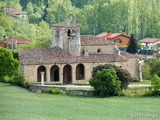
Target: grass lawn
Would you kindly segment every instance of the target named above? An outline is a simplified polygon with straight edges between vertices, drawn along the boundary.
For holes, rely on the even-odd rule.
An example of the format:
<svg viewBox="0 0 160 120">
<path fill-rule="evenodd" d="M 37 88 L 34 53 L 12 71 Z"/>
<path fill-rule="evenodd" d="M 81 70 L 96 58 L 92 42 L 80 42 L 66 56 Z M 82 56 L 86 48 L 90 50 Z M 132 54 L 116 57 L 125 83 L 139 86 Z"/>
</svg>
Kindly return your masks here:
<svg viewBox="0 0 160 120">
<path fill-rule="evenodd" d="M 130 82 L 129 86 L 130 85 L 151 85 L 151 81 L 149 80 L 144 80 L 141 82 Z"/>
<path fill-rule="evenodd" d="M 0 120 L 125 120 L 132 119 L 127 117 L 126 118 L 126 114 L 130 115 L 139 114 L 150 114 L 154 115 L 156 114 L 160 115 L 160 99 L 159 97 L 147 98 L 137 97 L 133 98 L 125 97 L 118 97 L 100 98 L 86 97 L 76 96 L 58 95 L 54 95 L 38 93 L 33 93 L 22 88 L 14 86 L 12 86 L 8 84 L 0 83 Z M 139 120 L 149 119 L 142 117 L 144 118 L 136 118 Z M 160 116 L 159 118 L 156 119 L 160 119 Z"/>
</svg>

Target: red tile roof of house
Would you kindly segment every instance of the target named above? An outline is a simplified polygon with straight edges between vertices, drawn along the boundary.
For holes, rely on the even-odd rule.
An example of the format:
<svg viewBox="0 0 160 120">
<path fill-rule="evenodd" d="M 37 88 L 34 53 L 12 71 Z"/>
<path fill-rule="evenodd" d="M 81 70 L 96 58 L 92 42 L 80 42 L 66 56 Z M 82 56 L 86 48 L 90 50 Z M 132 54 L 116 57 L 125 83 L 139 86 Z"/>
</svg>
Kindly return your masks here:
<svg viewBox="0 0 160 120">
<path fill-rule="evenodd" d="M 109 35 L 109 33 L 108 32 L 104 32 L 96 36 L 97 37 L 103 38 Z M 112 34 L 112 33 L 111 32 L 111 34 Z"/>
<path fill-rule="evenodd" d="M 9 13 L 13 15 L 20 14 L 26 14 L 28 13 L 17 9 L 13 7 L 5 7 L 4 10 Z"/>
<path fill-rule="evenodd" d="M 26 38 L 18 37 L 10 37 L 12 38 L 8 38 L 1 41 L 0 42 L 7 43 L 20 44 L 28 43 L 29 41 L 29 43 L 32 42 L 33 42 L 33 41 L 25 39 Z"/>
<path fill-rule="evenodd" d="M 121 35 L 125 36 L 129 38 L 131 37 L 122 33 L 114 33 L 110 35 L 106 38 L 114 38 Z"/>
<path fill-rule="evenodd" d="M 73 56 L 67 52 L 60 49 L 61 48 L 55 47 L 51 47 L 47 48 L 41 48 L 23 49 L 18 49 L 13 51 L 21 53 L 20 54 L 20 59 L 21 63 L 26 64 L 32 64 L 49 63 L 64 63 L 81 62 L 97 62 L 104 61 L 102 62 L 113 61 L 120 61 L 124 62 L 128 60 L 128 59 L 123 57 L 123 56 L 115 54 L 89 54 L 89 56 L 85 56 L 83 53 L 81 56 Z"/>
<path fill-rule="evenodd" d="M 81 35 L 81 39 L 80 37 L 81 41 L 81 45 L 83 46 L 88 45 L 106 45 L 110 44 L 114 45 L 115 43 L 104 39 L 102 38 L 91 35 Z"/>
<path fill-rule="evenodd" d="M 146 43 L 153 43 L 159 41 L 160 41 L 160 38 L 152 38 L 146 37 L 148 38 L 145 38 L 137 42 Z"/>
<path fill-rule="evenodd" d="M 100 34 L 95 37 L 105 38 L 103 37 L 108 38 L 114 38 L 120 35 L 121 35 L 125 36 L 129 38 L 131 37 L 123 33 L 114 33 L 104 32 Z"/>
</svg>

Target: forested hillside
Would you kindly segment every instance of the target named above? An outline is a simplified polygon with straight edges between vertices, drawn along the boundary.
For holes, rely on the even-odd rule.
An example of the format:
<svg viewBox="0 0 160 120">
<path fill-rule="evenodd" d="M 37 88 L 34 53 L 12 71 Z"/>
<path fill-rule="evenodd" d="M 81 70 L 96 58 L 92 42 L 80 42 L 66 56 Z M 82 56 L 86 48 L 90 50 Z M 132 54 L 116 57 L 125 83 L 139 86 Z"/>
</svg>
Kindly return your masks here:
<svg viewBox="0 0 160 120">
<path fill-rule="evenodd" d="M 159 8 L 160 4 L 160 0 L 0 0 L 0 7 L 14 7 L 27 12 L 29 17 L 28 21 L 26 22 L 14 19 L 9 16 L 7 16 L 2 12 L 0 15 L 0 35 L 6 34 L 8 37 L 9 35 L 16 36 L 20 36 L 25 37 L 34 41 L 43 42 L 41 41 L 46 41 L 51 39 L 51 31 L 49 26 L 52 24 L 64 21 L 66 16 L 71 13 L 76 16 L 77 23 L 81 25 L 81 34 L 94 34 L 94 28 L 96 35 L 102 32 L 120 32 L 124 29 L 129 36 L 132 32 L 137 39 L 148 37 L 160 37 L 160 10 Z"/>
</svg>

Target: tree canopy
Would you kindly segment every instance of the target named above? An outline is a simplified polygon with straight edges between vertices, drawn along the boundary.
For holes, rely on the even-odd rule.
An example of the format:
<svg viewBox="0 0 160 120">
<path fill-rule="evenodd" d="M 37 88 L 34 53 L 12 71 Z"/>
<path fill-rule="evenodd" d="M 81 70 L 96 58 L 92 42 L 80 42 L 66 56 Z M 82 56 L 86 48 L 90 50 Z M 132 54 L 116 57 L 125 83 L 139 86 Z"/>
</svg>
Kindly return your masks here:
<svg viewBox="0 0 160 120">
<path fill-rule="evenodd" d="M 18 58 L 17 54 L 14 54 L 13 56 L 13 52 L 7 49 L 0 47 L 0 80 L 4 80 L 3 79 L 4 76 L 8 76 L 10 77 L 17 74 L 19 70 L 19 66 L 20 64 L 18 60 L 16 59 Z"/>
<path fill-rule="evenodd" d="M 118 95 L 118 93 L 120 90 L 120 81 L 118 81 L 118 76 L 117 78 L 116 71 L 113 69 L 104 69 L 101 71 L 97 71 L 93 78 L 92 77 L 89 81 L 90 85 L 94 87 L 95 95 L 98 96 L 103 97 L 107 96 L 111 96 Z"/>
<path fill-rule="evenodd" d="M 26 21 L 18 20 L 9 16 L 1 9 L 0 16 L 0 39 L 2 39 L 2 36 L 5 35 L 8 37 L 12 36 L 17 37 L 24 37 L 33 41 L 38 42 L 51 40 L 51 32 L 50 25 L 56 23 L 63 22 L 67 15 L 73 13 L 76 17 L 77 23 L 81 25 L 81 34 L 86 35 L 93 35 L 95 29 L 95 35 L 99 34 L 103 32 L 110 32 L 114 33 L 121 32 L 124 30 L 126 31 L 127 35 L 134 33 L 134 37 L 139 40 L 146 37 L 151 37 L 160 38 L 160 10 L 159 8 L 160 4 L 160 0 L 57 0 L 11 0 L 13 1 L 7 0 L 0 0 L 0 7 L 14 7 L 27 12 L 28 14 L 28 22 Z M 49 45 L 42 42 L 39 47 L 49 46 Z M 41 22 L 45 23 L 45 27 L 40 26 Z M 37 42 L 36 44 L 29 47 L 36 47 Z M 45 44 L 44 46 L 41 44 Z"/>
<path fill-rule="evenodd" d="M 94 67 L 92 73 L 92 77 L 94 77 L 97 71 L 102 71 L 104 69 L 114 69 L 116 71 L 116 75 L 117 75 L 119 79 L 117 80 L 121 81 L 121 83 L 120 88 L 123 89 L 127 89 L 128 86 L 130 81 L 132 80 L 130 73 L 125 69 L 120 68 L 114 65 L 108 64 L 104 64 L 106 65 L 101 65 Z"/>
</svg>

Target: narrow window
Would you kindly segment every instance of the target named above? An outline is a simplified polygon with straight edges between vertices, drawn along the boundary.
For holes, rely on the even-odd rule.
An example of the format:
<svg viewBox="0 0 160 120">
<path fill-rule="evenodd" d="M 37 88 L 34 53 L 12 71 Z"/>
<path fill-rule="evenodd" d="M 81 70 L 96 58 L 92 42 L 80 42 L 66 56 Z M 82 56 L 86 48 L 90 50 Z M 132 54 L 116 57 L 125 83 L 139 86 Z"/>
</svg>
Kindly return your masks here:
<svg viewBox="0 0 160 120">
<path fill-rule="evenodd" d="M 99 54 L 101 51 L 100 47 L 97 51 Z"/>
<path fill-rule="evenodd" d="M 68 30 L 67 35 L 70 36 L 71 36 L 71 30 Z"/>
</svg>

